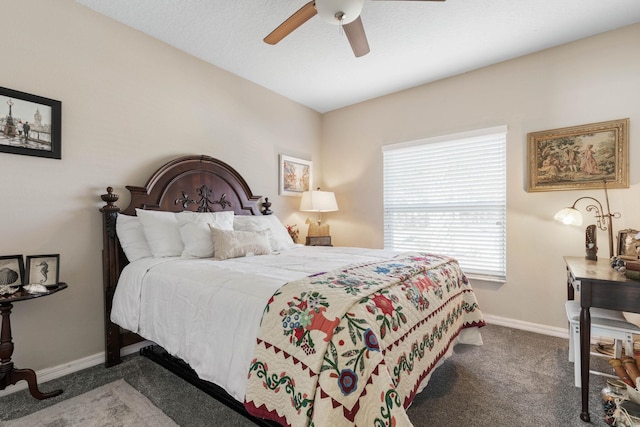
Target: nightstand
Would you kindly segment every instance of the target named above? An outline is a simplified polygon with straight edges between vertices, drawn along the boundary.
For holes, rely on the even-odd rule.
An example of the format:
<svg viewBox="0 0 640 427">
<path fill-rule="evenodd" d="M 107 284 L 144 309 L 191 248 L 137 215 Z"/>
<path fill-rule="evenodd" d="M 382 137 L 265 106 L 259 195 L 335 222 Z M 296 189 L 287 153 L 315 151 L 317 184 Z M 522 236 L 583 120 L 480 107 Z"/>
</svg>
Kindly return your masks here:
<svg viewBox="0 0 640 427">
<path fill-rule="evenodd" d="M 331 236 L 307 236 L 306 239 L 306 245 L 309 246 L 332 246 L 331 240 Z"/>
<path fill-rule="evenodd" d="M 10 315 L 14 302 L 23 301 L 50 295 L 67 288 L 67 283 L 60 282 L 57 286 L 48 287 L 48 291 L 40 293 L 29 293 L 22 288 L 12 294 L 0 296 L 0 313 L 2 321 L 0 344 L 0 390 L 4 390 L 7 386 L 16 384 L 18 381 L 23 380 L 27 381 L 30 393 L 34 397 L 41 400 L 57 396 L 62 393 L 62 389 L 44 393 L 38 389 L 36 375 L 34 371 L 30 369 L 20 369 L 16 368 L 11 360 L 14 348 L 11 333 Z"/>
</svg>

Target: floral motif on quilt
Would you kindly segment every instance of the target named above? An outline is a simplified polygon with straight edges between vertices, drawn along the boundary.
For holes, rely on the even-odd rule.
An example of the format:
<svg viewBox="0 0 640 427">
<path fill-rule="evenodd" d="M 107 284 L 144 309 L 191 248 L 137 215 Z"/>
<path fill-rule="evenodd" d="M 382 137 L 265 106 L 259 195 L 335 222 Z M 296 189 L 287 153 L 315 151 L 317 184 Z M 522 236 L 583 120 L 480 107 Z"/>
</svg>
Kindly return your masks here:
<svg viewBox="0 0 640 427">
<path fill-rule="evenodd" d="M 401 255 L 390 260 L 360 264 L 310 277 L 285 285 L 274 294 L 265 310 L 249 375 L 245 407 L 255 415 L 276 420 L 287 425 L 352 425 L 411 425 L 403 409 L 409 403 L 421 381 L 433 368 L 463 327 L 483 325 L 482 317 L 467 279 L 461 271 L 456 261 L 447 257 L 416 253 Z"/>
</svg>

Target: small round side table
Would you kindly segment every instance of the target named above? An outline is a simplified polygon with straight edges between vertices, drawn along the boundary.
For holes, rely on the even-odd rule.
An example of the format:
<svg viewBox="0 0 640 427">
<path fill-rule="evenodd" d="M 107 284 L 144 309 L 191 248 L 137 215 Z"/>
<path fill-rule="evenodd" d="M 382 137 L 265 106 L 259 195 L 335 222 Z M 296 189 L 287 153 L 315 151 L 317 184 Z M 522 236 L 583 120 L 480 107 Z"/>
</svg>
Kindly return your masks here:
<svg viewBox="0 0 640 427">
<path fill-rule="evenodd" d="M 35 372 L 30 369 L 19 369 L 15 367 L 11 359 L 14 349 L 11 332 L 10 315 L 14 302 L 23 301 L 46 296 L 51 295 L 67 288 L 67 283 L 60 282 L 56 287 L 48 287 L 47 292 L 39 293 L 30 293 L 21 288 L 13 294 L 7 295 L 0 295 L 0 314 L 2 319 L 2 323 L 0 335 L 0 390 L 4 390 L 7 386 L 16 384 L 18 381 L 23 380 L 27 381 L 30 393 L 34 397 L 41 400 L 57 396 L 61 394 L 63 390 L 57 390 L 46 393 L 42 393 L 38 388 L 36 376 Z"/>
</svg>

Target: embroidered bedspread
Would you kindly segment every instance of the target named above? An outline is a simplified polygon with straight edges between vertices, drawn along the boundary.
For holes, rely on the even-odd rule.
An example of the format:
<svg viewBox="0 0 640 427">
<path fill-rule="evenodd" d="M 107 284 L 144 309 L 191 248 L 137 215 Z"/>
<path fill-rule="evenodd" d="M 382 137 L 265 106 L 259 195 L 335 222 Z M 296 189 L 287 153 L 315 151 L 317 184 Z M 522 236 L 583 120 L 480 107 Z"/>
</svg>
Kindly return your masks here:
<svg viewBox="0 0 640 427">
<path fill-rule="evenodd" d="M 353 265 L 286 284 L 273 295 L 264 311 L 249 375 L 244 407 L 253 415 L 291 426 L 411 426 L 406 411 L 421 383 L 447 351 L 463 328 L 485 325 L 475 296 L 456 260 L 448 257 L 421 253 L 406 253 L 389 260 Z"/>
</svg>

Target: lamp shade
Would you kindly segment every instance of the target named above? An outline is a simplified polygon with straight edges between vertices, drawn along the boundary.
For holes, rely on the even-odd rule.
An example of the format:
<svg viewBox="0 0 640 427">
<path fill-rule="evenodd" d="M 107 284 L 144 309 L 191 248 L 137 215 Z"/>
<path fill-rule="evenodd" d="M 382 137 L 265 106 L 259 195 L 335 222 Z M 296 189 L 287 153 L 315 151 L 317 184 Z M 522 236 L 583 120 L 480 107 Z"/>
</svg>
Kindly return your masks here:
<svg viewBox="0 0 640 427">
<path fill-rule="evenodd" d="M 578 226 L 582 225 L 582 216 L 580 212 L 576 209 L 571 207 L 567 207 L 562 209 L 555 214 L 554 219 L 567 225 L 574 225 Z"/>
<path fill-rule="evenodd" d="M 364 5 L 364 0 L 316 0 L 315 6 L 319 16 L 326 22 L 337 25 L 341 24 L 345 25 L 353 21 L 359 17 Z M 336 15 L 340 16 L 343 13 L 342 20 L 340 20 Z"/>
<path fill-rule="evenodd" d="M 326 191 L 314 190 L 312 191 L 307 191 L 303 192 L 300 207 L 300 211 L 321 212 L 325 212 L 338 211 L 338 207 L 334 193 Z"/>
</svg>

